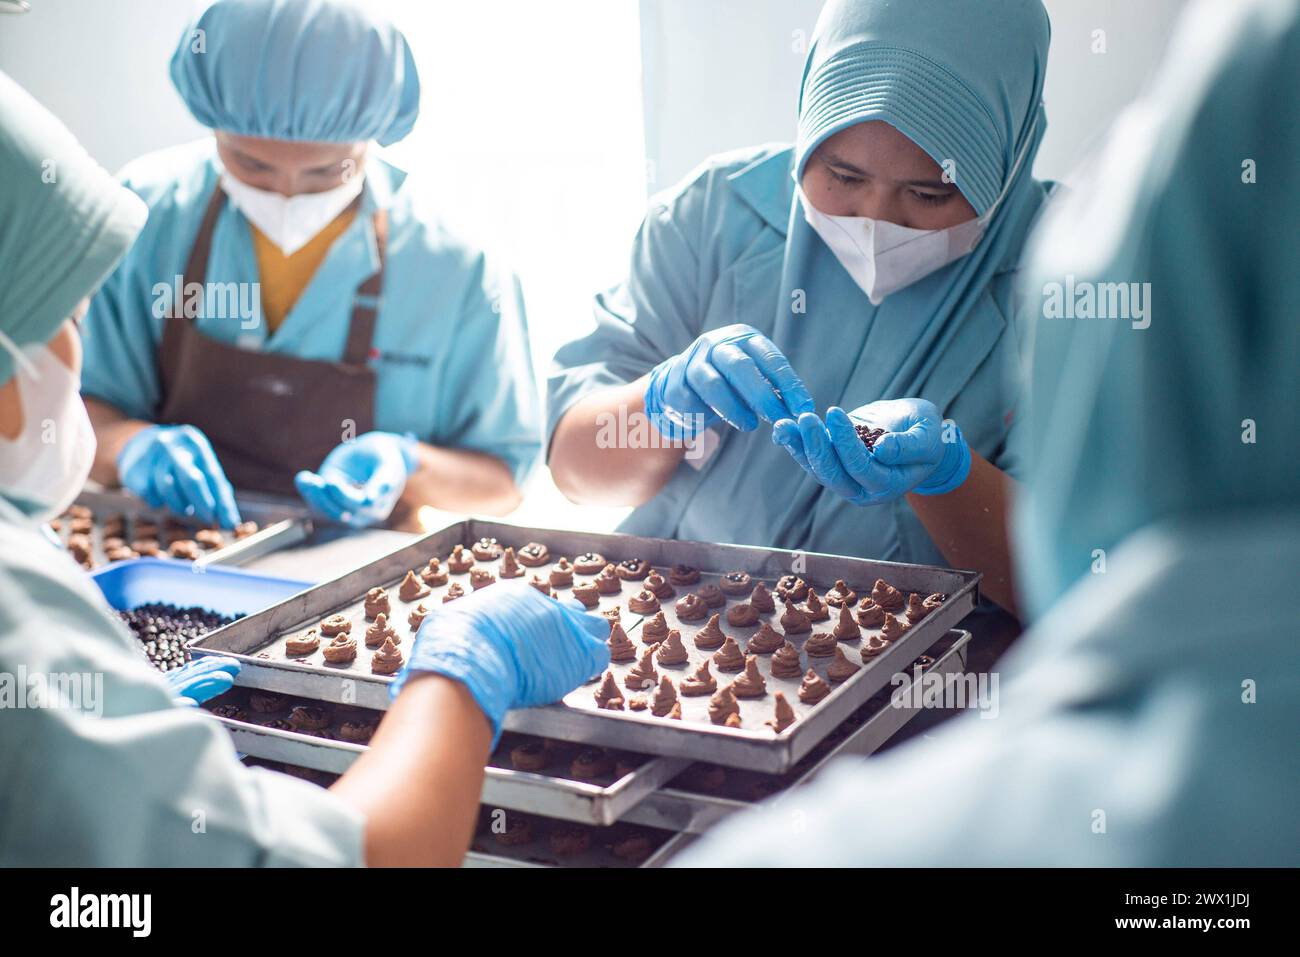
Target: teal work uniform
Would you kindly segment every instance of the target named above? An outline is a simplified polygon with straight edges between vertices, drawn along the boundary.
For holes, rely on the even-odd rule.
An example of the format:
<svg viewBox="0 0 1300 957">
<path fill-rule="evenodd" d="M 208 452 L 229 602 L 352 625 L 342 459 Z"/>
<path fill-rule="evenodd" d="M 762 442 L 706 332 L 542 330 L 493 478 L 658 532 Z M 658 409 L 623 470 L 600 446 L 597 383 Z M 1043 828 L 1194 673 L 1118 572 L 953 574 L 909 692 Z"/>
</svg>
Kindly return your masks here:
<svg viewBox="0 0 1300 957">
<path fill-rule="evenodd" d="M 1020 475 L 1017 368 L 1023 344 L 1022 318 L 1013 291 L 1023 245 L 1050 186 L 1033 179 L 1029 171 L 1046 124 L 1040 101 L 1048 41 L 1047 17 L 1037 0 L 997 0 L 996 8 L 968 7 L 964 18 L 940 0 L 903 4 L 833 3 L 823 13 L 806 69 L 798 140 L 793 146 L 769 145 L 713 158 L 679 187 L 655 199 L 633 244 L 627 280 L 595 300 L 596 331 L 559 349 L 549 381 L 548 436 L 573 404 L 599 389 L 633 382 L 710 330 L 740 322 L 765 333 L 788 358 L 820 410 L 835 405 L 850 409 L 882 398 L 927 398 L 959 425 L 972 449 L 1012 476 Z M 873 305 L 805 220 L 792 179 L 808 150 L 839 129 L 874 120 L 890 122 L 940 163 L 958 156 L 956 184 L 978 214 L 990 208 L 1004 186 L 1007 192 L 975 250 Z M 699 451 L 687 456 L 654 499 L 634 510 L 621 529 L 639 535 L 760 545 L 933 564 L 945 562 L 905 499 L 867 508 L 849 504 L 798 468 L 765 426 L 746 434 L 717 424 Z M 998 24 L 997 30 L 963 29 L 964 20 Z"/>
<path fill-rule="evenodd" d="M 1300 156 L 1300 3 L 1292 0 L 1190 7 L 1151 89 L 1118 122 L 1094 165 L 1097 177 L 1048 212 L 1028 258 L 1025 293 L 1038 299 L 1025 442 L 1028 472 L 1015 517 L 1019 583 L 1036 620 L 998 668 L 997 716 L 963 715 L 932 735 L 874 759 L 830 769 L 817 783 L 752 815 L 734 817 L 692 849 L 682 863 L 724 866 L 907 865 L 1295 866 L 1300 863 L 1300 735 L 1300 654 L 1295 643 L 1300 600 L 1293 578 L 1300 563 L 1300 404 L 1295 401 L 1295 361 L 1300 352 L 1300 276 L 1293 259 L 1300 198 L 1290 179 Z M 1074 285 L 1148 281 L 1153 296 L 1146 316 L 1061 318 L 1047 308 L 1047 294 L 1069 277 Z"/>
<path fill-rule="evenodd" d="M 205 711 L 175 704 L 163 676 L 153 671 L 84 571 L 40 534 L 39 526 L 8 501 L 0 498 L 0 694 L 5 719 L 0 722 L 0 768 L 4 768 L 0 804 L 0 866 L 346 866 L 363 864 L 363 816 L 314 784 L 268 770 L 241 766 L 227 731 Z M 32 688 L 63 688 L 59 707 Z"/>
<path fill-rule="evenodd" d="M 540 414 L 519 284 L 479 251 L 459 240 L 430 212 L 403 171 L 376 156 L 369 157 L 359 213 L 335 243 L 295 305 L 275 332 L 242 314 L 201 315 L 196 330 L 221 342 L 307 359 L 337 362 L 342 357 L 356 288 L 378 265 L 371 213 L 379 207 L 388 210 L 389 238 L 383 293 L 369 365 L 376 372 L 375 429 L 410 434 L 432 445 L 481 451 L 503 460 L 521 483 L 540 451 Z M 161 401 L 157 354 L 168 304 L 221 169 L 211 139 L 156 152 L 128 164 L 122 178 L 149 206 L 149 221 L 131 251 L 94 297 L 84 324 L 85 358 L 83 393 L 107 402 L 133 418 L 152 420 Z M 232 203 L 225 204 L 216 225 L 207 273 L 209 284 L 236 283 L 251 293 L 259 275 L 248 222 Z M 257 301 L 246 292 L 245 305 Z"/>
</svg>

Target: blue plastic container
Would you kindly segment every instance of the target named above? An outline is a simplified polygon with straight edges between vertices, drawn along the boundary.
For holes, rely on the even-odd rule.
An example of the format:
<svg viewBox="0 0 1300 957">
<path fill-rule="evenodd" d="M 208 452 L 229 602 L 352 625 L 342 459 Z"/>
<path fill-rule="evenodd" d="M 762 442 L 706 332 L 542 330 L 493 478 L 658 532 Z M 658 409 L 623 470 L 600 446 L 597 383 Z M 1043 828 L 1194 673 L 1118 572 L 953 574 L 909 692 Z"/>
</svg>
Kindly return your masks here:
<svg viewBox="0 0 1300 957">
<path fill-rule="evenodd" d="M 198 572 L 189 562 L 150 558 L 142 558 L 110 564 L 90 574 L 111 606 L 119 610 L 127 610 L 152 602 L 168 603 L 181 607 L 197 606 L 228 617 L 251 614 L 287 598 L 311 586 L 309 582 L 268 576 L 241 569 L 211 565 Z"/>
</svg>

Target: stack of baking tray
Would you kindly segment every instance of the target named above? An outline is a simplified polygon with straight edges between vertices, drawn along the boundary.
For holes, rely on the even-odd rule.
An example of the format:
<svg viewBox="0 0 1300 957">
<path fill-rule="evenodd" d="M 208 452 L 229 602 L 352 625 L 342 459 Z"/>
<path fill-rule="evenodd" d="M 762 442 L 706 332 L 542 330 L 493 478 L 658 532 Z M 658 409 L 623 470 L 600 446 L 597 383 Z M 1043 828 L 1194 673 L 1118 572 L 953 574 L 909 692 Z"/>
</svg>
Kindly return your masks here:
<svg viewBox="0 0 1300 957">
<path fill-rule="evenodd" d="M 660 867 L 723 818 L 813 780 L 833 759 L 869 756 L 918 713 L 910 698 L 911 683 L 922 670 L 935 677 L 964 673 L 971 633 L 953 629 L 922 657 L 833 731 L 787 773 L 778 775 L 642 755 L 607 755 L 612 769 L 600 775 L 577 777 L 571 759 L 583 753 L 578 746 L 507 733 L 492 756 L 485 774 L 479 829 L 464 864 L 475 867 Z M 377 722 L 381 713 L 284 696 L 264 696 L 284 699 L 268 710 L 255 711 L 248 699 L 258 693 L 238 688 L 206 705 L 229 730 L 237 748 L 256 763 L 291 772 L 326 787 L 364 751 L 366 746 L 337 739 L 344 719 Z M 314 706 L 328 716 L 326 726 L 313 731 L 294 731 L 289 720 L 298 705 Z M 515 769 L 517 747 L 542 745 L 549 758 L 543 766 L 528 771 Z M 556 854 L 552 844 L 553 837 L 585 835 L 587 848 L 579 853 Z M 624 854 L 629 845 L 641 845 L 645 856 Z"/>
<path fill-rule="evenodd" d="M 771 588 L 785 575 L 797 575 L 821 594 L 841 580 L 865 597 L 879 578 L 903 592 L 945 597 L 873 657 L 859 650 L 879 629 L 863 628 L 863 639 L 840 643 L 846 658 L 862 667 L 814 706 L 798 701 L 799 680 L 772 676 L 769 655 L 755 655 L 768 692 L 760 698 L 740 702 L 740 728 L 713 725 L 705 712 L 709 697 L 681 698 L 681 720 L 653 716 L 649 710 L 608 711 L 595 707 L 594 684 L 582 686 L 556 705 L 510 712 L 506 730 L 564 742 L 654 756 L 631 774 L 604 787 L 499 767 L 489 768 L 484 803 L 557 819 L 603 825 L 616 821 L 674 832 L 681 843 L 745 801 L 722 794 L 694 793 L 680 784 L 664 787 L 693 761 L 777 778 L 766 785 L 777 790 L 806 778 L 834 753 L 870 753 L 911 715 L 876 696 L 947 637 L 953 646 L 935 657 L 938 670 L 964 669 L 965 637 L 948 633 L 975 606 L 979 577 L 976 573 L 809 553 L 530 528 L 472 519 L 428 535 L 376 561 L 205 636 L 191 647 L 195 653 L 231 654 L 243 662 L 240 686 L 374 710 L 387 708 L 389 677 L 372 674 L 362 638 L 368 622 L 362 604 L 368 590 L 383 586 L 389 595 L 390 621 L 408 650 L 412 634 L 407 617 L 420 604 L 435 615 L 450 584 L 405 603 L 397 590 L 408 571 L 425 569 L 431 557 L 445 564 L 456 544 L 467 554 L 477 541 L 516 548 L 535 541 L 549 549 L 549 562 L 523 570 L 546 584 L 560 559 L 598 554 L 611 563 L 640 560 L 665 574 L 676 565 L 699 569 L 699 580 L 662 599 L 660 609 L 670 627 L 679 629 L 690 658 L 684 665 L 658 667 L 676 683 L 710 653 L 696 648 L 692 638 L 705 621 L 679 621 L 674 601 L 733 572 L 744 572 Z M 361 750 L 335 741 L 310 741 L 288 730 L 237 728 L 237 743 L 247 754 L 337 773 Z M 319 652 L 301 658 L 287 654 L 286 645 L 337 614 L 348 620 L 360 654 L 348 665 L 328 665 Z M 627 580 L 618 594 L 602 596 L 597 612 L 620 608 L 622 625 L 640 652 L 639 630 L 649 614 L 633 614 L 627 604 L 643 583 Z M 781 608 L 749 627 L 727 625 L 725 611 L 747 598 L 737 595 L 713 610 L 723 615 L 722 630 L 745 646 L 764 621 L 780 631 Z M 777 689 L 794 708 L 796 721 L 778 733 L 767 726 Z M 800 654 L 800 675 L 810 669 L 824 677 L 830 660 L 802 653 L 806 635 L 789 635 Z M 499 574 L 500 558 L 475 561 L 477 566 Z M 631 662 L 611 666 L 622 688 Z M 469 592 L 468 573 L 449 576 Z M 814 624 L 814 632 L 829 630 L 835 618 Z M 720 686 L 735 676 L 713 670 Z M 491 864 L 504 855 L 474 852 Z M 554 590 L 563 598 L 570 588 L 562 584 Z"/>
<path fill-rule="evenodd" d="M 511 752 L 522 746 L 544 743 L 542 739 L 506 733 L 487 770 L 482 802 L 490 806 L 526 811 L 563 820 L 596 825 L 611 825 L 647 796 L 670 781 L 687 765 L 687 761 L 626 753 L 607 755 L 608 770 L 584 778 L 568 772 L 575 759 L 591 749 L 565 742 L 548 742 L 540 751 L 547 763 L 532 770 L 515 770 Z M 310 699 L 235 688 L 206 705 L 229 730 L 237 750 L 248 755 L 332 774 L 342 774 L 364 750 L 366 744 L 340 739 L 339 728 L 344 721 L 377 723 L 383 713 L 349 706 L 323 705 Z M 296 728 L 291 720 L 294 708 L 309 707 L 322 714 L 326 725 L 313 731 Z M 281 707 L 268 707 L 268 702 L 281 701 Z"/>
<path fill-rule="evenodd" d="M 256 530 L 237 538 L 229 530 L 221 533 L 225 543 L 217 547 L 203 550 L 193 564 L 200 568 L 211 565 L 240 565 L 276 550 L 285 548 L 305 539 L 312 531 L 310 512 L 302 503 L 274 497 L 240 493 L 236 500 L 242 520 L 257 525 Z M 121 533 L 116 535 L 129 543 L 136 537 L 135 530 L 145 525 L 174 536 L 192 537 L 202 526 L 192 521 L 152 507 L 135 496 L 123 491 L 85 489 L 73 504 L 91 511 L 88 534 L 91 542 L 90 568 L 99 568 L 108 562 L 104 547 L 106 521 L 113 520 L 121 525 Z M 71 533 L 68 520 L 61 520 L 58 535 L 65 545 Z M 167 558 L 166 540 L 159 557 Z"/>
</svg>

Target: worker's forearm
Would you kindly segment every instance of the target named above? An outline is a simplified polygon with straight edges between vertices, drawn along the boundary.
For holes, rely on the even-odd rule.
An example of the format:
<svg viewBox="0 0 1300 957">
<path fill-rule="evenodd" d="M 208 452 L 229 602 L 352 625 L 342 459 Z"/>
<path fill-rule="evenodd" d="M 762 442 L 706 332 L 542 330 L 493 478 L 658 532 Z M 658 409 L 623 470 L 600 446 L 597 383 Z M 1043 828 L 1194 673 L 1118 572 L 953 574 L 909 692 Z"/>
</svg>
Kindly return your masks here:
<svg viewBox="0 0 1300 957">
<path fill-rule="evenodd" d="M 1011 478 L 973 451 L 970 474 L 960 487 L 943 495 L 929 496 L 909 494 L 908 501 L 944 557 L 954 567 L 983 571 L 982 593 L 1013 614 L 1017 614 L 1008 531 L 1009 506 L 1016 485 Z"/>
<path fill-rule="evenodd" d="M 451 512 L 503 515 L 517 507 L 523 497 L 509 468 L 501 459 L 489 454 L 472 450 L 447 448 L 418 443 L 417 452 L 419 467 L 409 478 L 400 501 L 403 511 L 412 515 L 423 505 Z"/>
<path fill-rule="evenodd" d="M 133 436 L 154 423 L 131 418 L 112 405 L 86 396 L 85 403 L 96 437 L 96 452 L 90 475 L 96 481 L 107 486 L 115 486 L 119 484 L 117 460 L 122 449 Z"/>
<path fill-rule="evenodd" d="M 492 732 L 488 721 L 463 684 L 439 675 L 428 674 L 412 677 L 390 707 L 366 750 L 331 788 L 331 792 L 366 816 L 365 853 L 368 866 L 459 866 L 474 835 Z"/>
<path fill-rule="evenodd" d="M 651 499 L 662 489 L 685 456 L 684 446 L 670 446 L 646 417 L 644 399 L 645 377 L 627 385 L 605 388 L 582 399 L 567 411 L 555 430 L 550 450 L 549 463 L 554 481 L 563 494 L 573 502 L 586 505 L 637 506 Z"/>
</svg>

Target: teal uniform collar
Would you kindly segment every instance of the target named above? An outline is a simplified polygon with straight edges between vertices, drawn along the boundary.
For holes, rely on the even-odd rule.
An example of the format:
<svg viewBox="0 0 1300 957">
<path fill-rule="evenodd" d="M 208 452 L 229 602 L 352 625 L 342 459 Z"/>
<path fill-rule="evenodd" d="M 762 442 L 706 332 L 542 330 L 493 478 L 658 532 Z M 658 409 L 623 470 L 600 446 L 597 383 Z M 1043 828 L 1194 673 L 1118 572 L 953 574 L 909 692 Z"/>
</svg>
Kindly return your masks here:
<svg viewBox="0 0 1300 957">
<path fill-rule="evenodd" d="M 370 214 L 379 209 L 391 209 L 394 204 L 396 195 L 407 177 L 407 173 L 373 152 L 366 160 L 365 169 L 366 184 L 362 194 L 361 212 Z"/>
<path fill-rule="evenodd" d="M 726 177 L 731 189 L 751 207 L 774 229 L 783 237 L 787 235 L 791 205 L 794 199 L 794 183 L 791 174 L 794 155 L 792 146 L 777 143 L 749 164 Z"/>
</svg>

